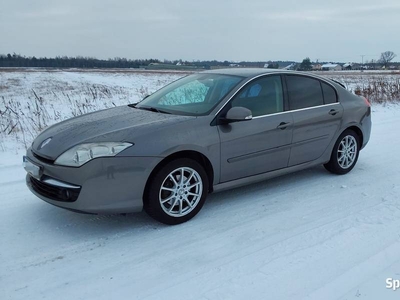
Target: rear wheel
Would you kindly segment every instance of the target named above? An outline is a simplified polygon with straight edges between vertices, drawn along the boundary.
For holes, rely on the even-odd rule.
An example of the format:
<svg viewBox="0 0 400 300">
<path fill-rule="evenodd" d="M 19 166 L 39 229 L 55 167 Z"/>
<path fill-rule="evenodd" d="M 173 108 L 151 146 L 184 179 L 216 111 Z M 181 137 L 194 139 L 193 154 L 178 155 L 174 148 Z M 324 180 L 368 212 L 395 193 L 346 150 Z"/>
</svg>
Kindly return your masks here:
<svg viewBox="0 0 400 300">
<path fill-rule="evenodd" d="M 186 158 L 171 161 L 159 170 L 151 179 L 145 200 L 144 207 L 145 211 L 152 217 L 160 222 L 171 225 L 179 224 L 187 221 L 195 216 L 201 209 L 205 201 L 209 189 L 207 175 L 203 167 L 196 161 Z"/>
<path fill-rule="evenodd" d="M 350 172 L 354 167 L 358 159 L 360 146 L 359 137 L 353 130 L 348 129 L 343 132 L 339 137 L 333 149 L 330 161 L 324 165 L 327 170 L 335 174 L 341 175 Z"/>
</svg>

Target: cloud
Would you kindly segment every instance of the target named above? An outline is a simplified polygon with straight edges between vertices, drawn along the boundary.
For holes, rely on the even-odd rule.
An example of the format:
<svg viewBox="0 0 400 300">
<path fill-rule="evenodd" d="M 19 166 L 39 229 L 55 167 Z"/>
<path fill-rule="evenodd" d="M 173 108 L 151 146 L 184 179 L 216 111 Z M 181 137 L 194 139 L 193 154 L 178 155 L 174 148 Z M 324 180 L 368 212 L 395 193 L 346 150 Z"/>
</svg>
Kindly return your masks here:
<svg viewBox="0 0 400 300">
<path fill-rule="evenodd" d="M 285 22 L 286 21 L 325 21 L 333 18 L 335 14 L 333 11 L 319 10 L 306 10 L 302 11 L 282 12 L 272 12 L 262 13 L 257 17 L 261 19 L 266 19 Z"/>
</svg>

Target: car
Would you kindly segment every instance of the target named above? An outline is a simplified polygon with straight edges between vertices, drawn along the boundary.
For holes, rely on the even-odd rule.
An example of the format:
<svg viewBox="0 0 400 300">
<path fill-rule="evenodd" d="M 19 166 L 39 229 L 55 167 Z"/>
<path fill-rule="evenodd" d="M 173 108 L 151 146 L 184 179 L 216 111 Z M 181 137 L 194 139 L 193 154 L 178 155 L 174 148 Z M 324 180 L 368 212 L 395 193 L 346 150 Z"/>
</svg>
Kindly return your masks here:
<svg viewBox="0 0 400 300">
<path fill-rule="evenodd" d="M 309 73 L 281 70 L 235 68 L 224 70 L 213 70 L 191 74 L 166 86 L 135 104 L 115 107 L 75 117 L 54 125 L 43 131 L 33 142 L 24 159 L 27 186 L 37 196 L 50 204 L 74 211 L 97 214 L 128 213 L 145 210 L 151 217 L 165 224 L 180 224 L 192 218 L 201 210 L 208 194 L 241 186 L 323 164 L 328 171 L 337 174 L 346 174 L 354 168 L 360 152 L 368 143 L 371 131 L 371 108 L 367 99 L 353 94 L 335 81 Z"/>
</svg>

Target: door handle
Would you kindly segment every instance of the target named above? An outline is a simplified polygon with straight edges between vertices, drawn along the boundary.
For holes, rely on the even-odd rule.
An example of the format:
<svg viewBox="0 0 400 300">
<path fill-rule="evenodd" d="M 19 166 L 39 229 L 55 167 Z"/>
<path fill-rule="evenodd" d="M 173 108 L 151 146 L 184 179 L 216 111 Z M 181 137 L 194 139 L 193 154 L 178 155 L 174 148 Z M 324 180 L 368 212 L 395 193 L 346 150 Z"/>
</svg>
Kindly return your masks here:
<svg viewBox="0 0 400 300">
<path fill-rule="evenodd" d="M 335 115 L 340 112 L 339 111 L 339 110 L 331 109 L 329 112 L 330 115 Z"/>
<path fill-rule="evenodd" d="M 279 129 L 283 130 L 287 128 L 291 123 L 289 122 L 281 122 L 277 127 L 277 129 Z"/>
</svg>

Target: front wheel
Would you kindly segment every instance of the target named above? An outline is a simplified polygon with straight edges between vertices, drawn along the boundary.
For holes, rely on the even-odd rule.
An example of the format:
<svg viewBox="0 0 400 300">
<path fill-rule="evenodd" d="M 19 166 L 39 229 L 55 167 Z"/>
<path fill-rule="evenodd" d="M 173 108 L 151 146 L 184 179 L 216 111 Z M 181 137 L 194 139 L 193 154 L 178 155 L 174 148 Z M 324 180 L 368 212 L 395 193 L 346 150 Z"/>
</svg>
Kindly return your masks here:
<svg viewBox="0 0 400 300">
<path fill-rule="evenodd" d="M 343 132 L 339 137 L 333 149 L 330 161 L 326 164 L 324 166 L 327 170 L 335 174 L 343 175 L 351 171 L 354 167 L 358 159 L 359 154 L 360 146 L 359 136 L 352 130 L 348 129 Z"/>
<path fill-rule="evenodd" d="M 195 216 L 199 212 L 203 205 L 207 196 L 209 187 L 207 175 L 203 167 L 193 159 L 183 158 L 169 162 L 158 171 L 151 179 L 144 201 L 144 208 L 147 213 L 156 220 L 165 224 L 172 225 L 179 224 L 187 221 Z"/>
</svg>

